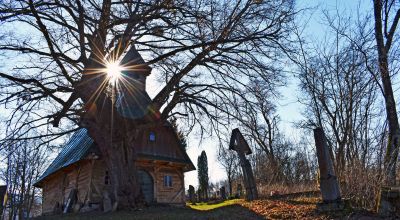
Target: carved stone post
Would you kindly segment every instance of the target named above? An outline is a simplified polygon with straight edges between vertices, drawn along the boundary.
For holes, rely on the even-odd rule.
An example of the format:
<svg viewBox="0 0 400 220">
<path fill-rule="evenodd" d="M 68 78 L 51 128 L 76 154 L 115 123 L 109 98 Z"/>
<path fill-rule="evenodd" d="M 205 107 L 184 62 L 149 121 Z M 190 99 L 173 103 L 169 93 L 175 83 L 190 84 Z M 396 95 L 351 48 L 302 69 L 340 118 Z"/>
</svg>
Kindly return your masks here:
<svg viewBox="0 0 400 220">
<path fill-rule="evenodd" d="M 388 217 L 393 216 L 400 217 L 400 188 L 399 186 L 395 187 L 387 187 L 383 186 L 385 187 L 381 187 L 378 204 L 377 206 L 378 210 L 377 210 L 379 214 L 383 217 Z"/>
<path fill-rule="evenodd" d="M 244 178 L 244 182 L 246 190 L 246 199 L 250 201 L 258 198 L 258 194 L 255 181 L 250 162 L 249 161 L 245 156 L 243 152 L 239 152 L 238 150 L 238 154 L 241 162 L 242 170 Z"/>
<path fill-rule="evenodd" d="M 220 198 L 223 200 L 227 199 L 226 198 L 226 191 L 224 186 L 223 185 L 220 189 Z"/>
<path fill-rule="evenodd" d="M 244 178 L 244 182 L 246 190 L 246 199 L 250 201 L 258 198 L 258 194 L 254 177 L 251 165 L 245 155 L 247 154 L 251 154 L 252 153 L 250 148 L 248 144 L 241 133 L 240 132 L 238 128 L 237 128 L 232 131 L 232 133 L 230 141 L 229 149 L 234 150 L 237 152 L 239 157 L 242 168 Z"/>
<path fill-rule="evenodd" d="M 242 186 L 243 185 L 239 184 L 237 186 L 237 192 L 235 196 L 238 198 L 241 198 L 242 194 Z"/>
<path fill-rule="evenodd" d="M 195 188 L 191 185 L 189 185 L 189 191 L 188 189 L 189 195 L 189 201 L 193 204 L 195 204 Z"/>
<path fill-rule="evenodd" d="M 314 137 L 316 146 L 319 169 L 320 174 L 319 176 L 320 184 L 320 188 L 322 196 L 323 203 L 317 205 L 318 209 L 322 211 L 329 211 L 333 210 L 344 209 L 342 201 L 341 203 L 341 198 L 338 181 L 335 173 L 332 160 L 330 156 L 330 152 L 325 135 L 322 128 L 315 128 L 314 131 Z"/>
</svg>

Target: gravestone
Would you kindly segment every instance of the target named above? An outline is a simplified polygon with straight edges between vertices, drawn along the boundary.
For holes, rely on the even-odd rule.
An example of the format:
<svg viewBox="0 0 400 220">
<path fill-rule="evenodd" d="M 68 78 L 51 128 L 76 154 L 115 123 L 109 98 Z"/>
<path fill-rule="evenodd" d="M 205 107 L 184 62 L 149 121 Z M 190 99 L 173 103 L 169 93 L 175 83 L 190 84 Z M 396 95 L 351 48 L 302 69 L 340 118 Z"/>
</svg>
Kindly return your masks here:
<svg viewBox="0 0 400 220">
<path fill-rule="evenodd" d="M 237 185 L 237 190 L 236 197 L 240 198 L 242 195 L 242 185 L 240 184 Z"/>
<path fill-rule="evenodd" d="M 197 190 L 197 201 L 199 202 L 203 201 L 202 194 L 201 190 L 200 189 L 199 187 Z"/>
<path fill-rule="evenodd" d="M 252 152 L 247 142 L 237 127 L 236 129 L 233 129 L 230 141 L 229 149 L 231 150 L 235 150 L 237 153 L 239 157 L 244 179 L 244 181 L 246 192 L 246 200 L 250 201 L 258 198 L 258 194 L 256 186 L 256 184 L 251 165 L 249 161 L 246 157 L 245 155 L 248 155 L 252 153 Z"/>
<path fill-rule="evenodd" d="M 108 191 L 105 191 L 103 194 L 103 211 L 105 212 L 109 212 L 113 210 L 112 202 L 110 197 Z"/>
<path fill-rule="evenodd" d="M 314 131 L 314 137 L 316 146 L 319 169 L 320 192 L 321 190 L 322 198 L 323 202 L 316 205 L 319 211 L 329 211 L 340 210 L 344 208 L 344 204 L 341 199 L 338 181 L 335 173 L 332 160 L 330 156 L 330 151 L 327 142 L 326 137 L 322 128 L 315 128 Z"/>
<path fill-rule="evenodd" d="M 73 209 L 73 213 L 78 213 L 80 210 L 82 206 L 82 204 L 80 203 L 75 203 L 73 206 L 72 211 Z"/>
<path fill-rule="evenodd" d="M 396 217 L 400 217 L 400 187 L 396 186 L 398 187 L 381 187 L 378 204 L 378 213 L 383 217 L 391 217 L 389 216 Z"/>
<path fill-rule="evenodd" d="M 189 195 L 189 200 L 193 205 L 195 202 L 195 188 L 191 185 L 189 185 L 189 191 L 188 189 Z"/>
<path fill-rule="evenodd" d="M 220 198 L 223 200 L 227 199 L 226 198 L 226 193 L 225 186 L 222 186 L 220 189 Z"/>
</svg>

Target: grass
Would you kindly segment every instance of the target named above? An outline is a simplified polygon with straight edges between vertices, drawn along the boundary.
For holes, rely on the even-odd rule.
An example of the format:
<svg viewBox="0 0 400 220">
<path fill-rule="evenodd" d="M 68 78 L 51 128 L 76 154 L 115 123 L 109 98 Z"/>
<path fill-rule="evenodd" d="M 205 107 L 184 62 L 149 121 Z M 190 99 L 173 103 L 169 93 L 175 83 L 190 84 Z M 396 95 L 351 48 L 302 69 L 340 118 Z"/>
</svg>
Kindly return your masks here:
<svg viewBox="0 0 400 220">
<path fill-rule="evenodd" d="M 222 207 L 237 204 L 239 204 L 244 201 L 241 199 L 233 199 L 231 200 L 227 200 L 220 203 L 213 204 L 203 203 L 196 203 L 195 205 L 188 203 L 187 202 L 187 206 L 193 209 L 201 211 L 206 211 Z"/>
</svg>

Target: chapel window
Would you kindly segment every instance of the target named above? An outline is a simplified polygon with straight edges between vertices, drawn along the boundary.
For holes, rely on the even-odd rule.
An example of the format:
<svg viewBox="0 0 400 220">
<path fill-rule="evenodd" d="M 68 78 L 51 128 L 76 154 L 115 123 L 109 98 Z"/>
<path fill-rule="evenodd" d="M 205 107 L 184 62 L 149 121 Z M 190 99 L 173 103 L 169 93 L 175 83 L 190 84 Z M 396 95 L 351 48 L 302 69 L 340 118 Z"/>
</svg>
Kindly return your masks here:
<svg viewBox="0 0 400 220">
<path fill-rule="evenodd" d="M 172 176 L 168 175 L 164 176 L 164 187 L 172 187 Z"/>
<path fill-rule="evenodd" d="M 156 141 L 156 136 L 155 132 L 151 131 L 149 134 L 149 141 L 154 142 Z"/>
</svg>

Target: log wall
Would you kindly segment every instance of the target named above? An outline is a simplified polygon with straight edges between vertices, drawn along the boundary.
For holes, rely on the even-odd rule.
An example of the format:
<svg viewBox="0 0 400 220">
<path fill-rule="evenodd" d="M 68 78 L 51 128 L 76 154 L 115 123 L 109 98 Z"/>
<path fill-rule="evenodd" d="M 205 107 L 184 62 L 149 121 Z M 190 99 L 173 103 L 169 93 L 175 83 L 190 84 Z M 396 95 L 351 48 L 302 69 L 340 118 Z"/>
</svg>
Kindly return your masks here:
<svg viewBox="0 0 400 220">
<path fill-rule="evenodd" d="M 184 160 L 185 158 L 183 152 L 180 148 L 181 148 L 180 143 L 175 134 L 169 127 L 162 126 L 155 127 L 141 130 L 141 134 L 139 136 L 141 137 L 138 141 L 137 149 L 136 150 L 138 154 L 145 154 L 150 155 L 167 157 Z M 155 141 L 150 141 L 149 137 L 152 132 L 155 134 Z"/>
<path fill-rule="evenodd" d="M 47 179 L 43 184 L 43 203 L 42 210 L 43 214 L 47 214 L 56 212 L 60 212 L 64 209 L 63 204 L 65 204 L 72 189 L 77 189 L 77 202 L 83 204 L 88 196 L 89 196 L 88 191 L 91 169 L 91 161 L 83 160 L 71 166 L 59 171 L 47 178 Z"/>
<path fill-rule="evenodd" d="M 183 174 L 182 170 L 177 167 L 169 167 L 159 166 L 156 174 L 155 175 L 155 185 L 157 189 L 156 199 L 158 203 L 185 203 L 184 190 L 184 183 Z M 172 187 L 164 186 L 164 176 L 168 175 L 172 177 Z"/>
<path fill-rule="evenodd" d="M 92 203 L 102 204 L 104 191 L 110 190 L 110 185 L 105 185 L 106 166 L 102 160 L 84 160 L 77 163 L 55 173 L 47 178 L 43 184 L 43 214 L 48 214 L 56 212 L 60 212 L 64 209 L 63 204 L 66 203 L 71 190 L 77 189 L 77 203 L 84 204 Z M 161 203 L 185 203 L 183 165 L 175 164 L 167 162 L 141 161 L 137 163 L 137 168 L 143 170 L 149 173 L 153 180 L 154 186 L 154 202 Z M 164 186 L 164 176 L 168 175 L 172 177 L 172 187 Z M 58 205 L 58 209 L 54 208 Z"/>
</svg>

